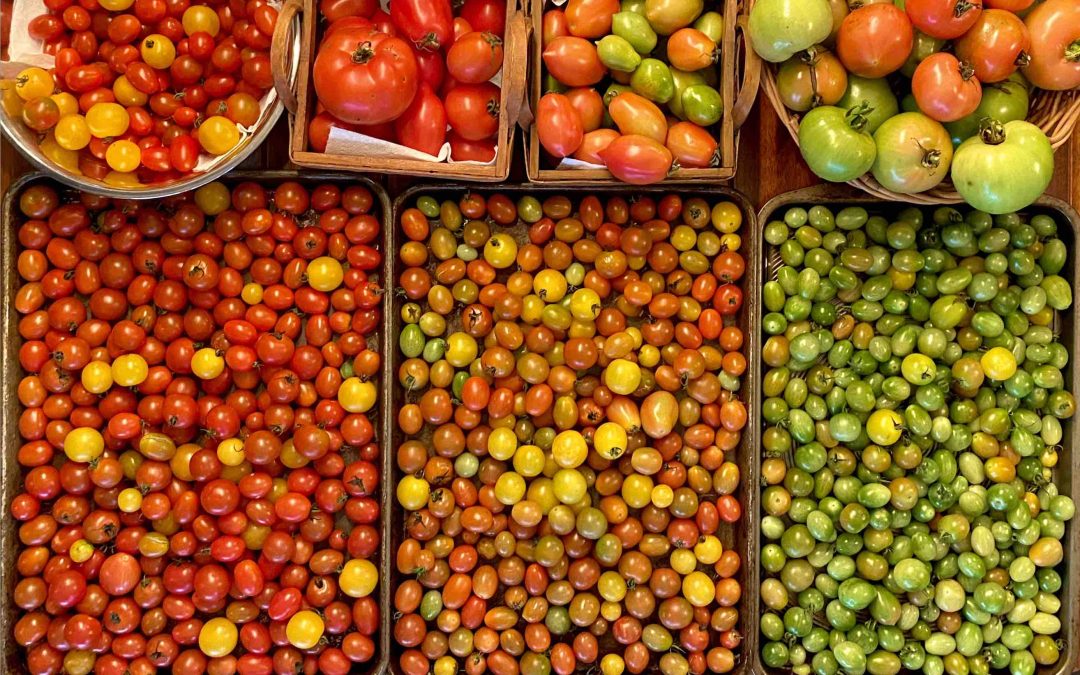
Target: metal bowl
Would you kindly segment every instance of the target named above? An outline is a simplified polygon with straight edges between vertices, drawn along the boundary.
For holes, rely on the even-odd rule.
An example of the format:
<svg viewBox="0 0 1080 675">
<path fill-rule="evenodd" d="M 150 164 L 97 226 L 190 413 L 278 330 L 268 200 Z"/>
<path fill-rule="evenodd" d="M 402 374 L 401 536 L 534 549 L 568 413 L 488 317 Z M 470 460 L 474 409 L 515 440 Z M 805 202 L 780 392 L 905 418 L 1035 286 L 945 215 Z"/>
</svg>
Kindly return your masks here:
<svg viewBox="0 0 1080 675">
<path fill-rule="evenodd" d="M 285 107 L 273 86 L 253 130 L 228 152 L 217 157 L 206 171 L 191 174 L 176 180 L 139 186 L 116 186 L 69 171 L 49 159 L 40 149 L 38 135 L 19 119 L 12 119 L 0 105 L 0 131 L 35 167 L 67 185 L 80 190 L 113 198 L 132 199 L 158 199 L 195 189 L 219 178 L 236 168 L 263 142 L 275 125 Z M 287 26 L 277 27 L 285 40 L 289 82 L 294 81 L 298 68 L 300 45 L 300 23 L 298 17 L 294 17 Z"/>
</svg>

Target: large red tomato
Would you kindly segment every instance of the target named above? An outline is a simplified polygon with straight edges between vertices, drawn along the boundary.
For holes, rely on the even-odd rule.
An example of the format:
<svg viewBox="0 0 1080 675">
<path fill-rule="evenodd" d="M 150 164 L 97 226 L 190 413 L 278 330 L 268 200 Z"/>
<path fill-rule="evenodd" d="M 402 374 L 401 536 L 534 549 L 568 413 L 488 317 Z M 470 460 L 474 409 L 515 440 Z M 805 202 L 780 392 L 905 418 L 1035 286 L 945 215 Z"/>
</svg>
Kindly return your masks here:
<svg viewBox="0 0 1080 675">
<path fill-rule="evenodd" d="M 717 153 L 718 143 L 707 130 L 691 122 L 682 121 L 671 126 L 667 133 L 665 145 L 672 154 L 675 162 L 682 168 L 702 168 L 712 166 L 719 158 Z"/>
<path fill-rule="evenodd" d="M 336 30 L 325 39 L 316 56 L 313 78 L 317 97 L 329 112 L 343 121 L 355 124 L 376 124 L 396 119 L 411 104 L 418 88 L 417 65 L 409 44 L 402 40 L 377 31 L 371 27 L 358 26 Z"/>
<path fill-rule="evenodd" d="M 490 139 L 475 141 L 465 139 L 451 131 L 448 138 L 451 148 L 451 159 L 455 161 L 474 161 L 487 163 L 493 160 L 496 154 L 495 139 Z"/>
<path fill-rule="evenodd" d="M 1024 73 L 1034 86 L 1050 90 L 1067 90 L 1080 87 L 1080 3 L 1075 0 L 1046 0 L 1027 15 L 1025 22 L 1032 39 L 1030 62 L 1024 69 Z"/>
<path fill-rule="evenodd" d="M 971 64 L 978 79 L 984 83 L 997 82 L 1007 79 L 1018 67 L 1029 59 L 1027 54 L 1031 47 L 1031 37 L 1023 21 L 1013 13 L 1005 10 L 990 9 L 982 12 L 975 25 L 955 43 L 955 53 L 961 60 Z"/>
<path fill-rule="evenodd" d="M 472 31 L 457 39 L 450 48 L 446 57 L 446 66 L 449 73 L 459 83 L 476 84 L 490 80 L 502 67 L 504 50 L 502 41 L 497 35 L 487 32 Z"/>
<path fill-rule="evenodd" d="M 453 35 L 453 13 L 450 0 L 396 0 L 390 3 L 390 16 L 393 23 L 403 36 L 423 48 L 436 51 L 452 43 Z"/>
<path fill-rule="evenodd" d="M 330 23 L 349 16 L 371 17 L 379 7 L 377 0 L 320 0 L 319 7 L 320 12 Z"/>
<path fill-rule="evenodd" d="M 600 60 L 595 46 L 587 40 L 573 36 L 553 38 L 543 52 L 544 63 L 550 73 L 560 82 L 571 87 L 577 87 L 593 85 L 602 79 L 607 71 Z"/>
<path fill-rule="evenodd" d="M 567 96 L 557 93 L 547 93 L 539 100 L 536 113 L 536 121 L 539 139 L 541 144 L 547 152 L 556 157 L 561 158 L 571 155 L 580 147 L 584 136 L 584 130 L 581 117 Z"/>
<path fill-rule="evenodd" d="M 493 33 L 499 37 L 503 37 L 505 28 L 507 3 L 502 0 L 466 0 L 459 11 L 459 16 L 467 21 L 472 28 L 477 31 Z"/>
<path fill-rule="evenodd" d="M 611 32 L 613 15 L 621 10 L 619 0 L 569 0 L 565 9 L 565 13 L 569 30 L 572 35 L 584 38 L 596 39 L 604 36 Z"/>
<path fill-rule="evenodd" d="M 431 155 L 437 155 L 445 142 L 447 122 L 445 109 L 442 101 L 427 83 L 422 83 L 411 105 L 394 123 L 396 137 L 401 144 Z"/>
<path fill-rule="evenodd" d="M 658 182 L 664 179 L 672 166 L 673 160 L 672 154 L 663 144 L 649 137 L 637 135 L 626 135 L 615 139 L 603 150 L 599 153 L 609 171 L 617 178 L 627 183 L 640 185 Z"/>
<path fill-rule="evenodd" d="M 974 112 L 982 100 L 982 87 L 969 64 L 962 63 L 952 54 L 940 52 L 927 57 L 916 69 L 912 79 L 912 91 L 919 109 L 928 116 L 940 122 L 948 122 L 955 121 Z"/>
<path fill-rule="evenodd" d="M 907 59 L 914 43 L 914 33 L 911 23 L 903 11 L 891 4 L 873 4 L 864 6 L 847 15 L 841 25 L 837 38 L 837 54 L 845 67 L 856 75 L 868 78 L 881 78 L 899 69 Z"/>
<path fill-rule="evenodd" d="M 905 5 L 906 12 L 912 23 L 919 30 L 929 36 L 940 39 L 955 39 L 967 32 L 976 21 L 982 11 L 982 3 L 977 0 L 908 0 Z"/>
<path fill-rule="evenodd" d="M 498 130 L 500 107 L 500 88 L 489 82 L 478 84 L 467 84 L 457 85 L 447 93 L 444 102 L 448 121 L 451 128 L 464 139 L 478 141 L 493 137 Z"/>
</svg>

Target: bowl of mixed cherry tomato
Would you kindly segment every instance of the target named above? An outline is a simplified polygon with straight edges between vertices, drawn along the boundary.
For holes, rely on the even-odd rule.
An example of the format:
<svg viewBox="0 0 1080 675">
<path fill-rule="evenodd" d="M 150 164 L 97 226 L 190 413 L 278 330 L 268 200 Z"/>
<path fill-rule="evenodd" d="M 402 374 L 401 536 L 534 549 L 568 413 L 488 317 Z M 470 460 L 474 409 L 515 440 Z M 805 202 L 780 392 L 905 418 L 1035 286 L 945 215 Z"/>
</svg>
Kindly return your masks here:
<svg viewBox="0 0 1080 675">
<path fill-rule="evenodd" d="M 299 42 L 289 36 L 287 24 L 278 25 L 279 5 L 262 0 L 209 4 L 202 2 L 154 0 L 115 0 L 97 1 L 49 0 L 28 25 L 29 37 L 41 41 L 44 55 L 53 57 L 52 67 L 29 66 L 14 70 L 14 76 L 0 82 L 0 129 L 32 163 L 73 187 L 115 197 L 157 198 L 200 187 L 234 168 L 259 145 L 273 127 L 283 108 L 275 90 L 270 50 L 277 30 L 277 48 L 295 56 Z"/>
<path fill-rule="evenodd" d="M 590 671 L 613 675 L 659 670 L 673 675 L 734 670 L 746 627 L 739 608 L 746 576 L 741 472 L 747 411 L 741 380 L 748 364 L 744 349 L 742 225 L 748 206 L 738 194 L 723 190 L 686 194 L 603 192 L 595 194 L 509 188 L 505 191 L 415 190 L 398 199 L 395 218 L 401 243 L 394 267 L 392 378 L 395 428 L 389 447 L 395 503 L 391 531 L 393 602 L 391 668 L 406 675 L 469 673 L 541 675 Z"/>
<path fill-rule="evenodd" d="M 372 183 L 281 179 L 210 184 L 188 194 L 155 202 L 119 201 L 57 187 L 37 178 L 16 188 L 6 202 L 13 230 L 6 248 L 11 338 L 5 376 L 12 408 L 5 430 L 5 540 L 10 542 L 10 564 L 3 569 L 6 604 L 16 614 L 5 630 L 17 659 L 32 673 L 176 673 L 367 672 L 385 657 L 377 631 L 388 594 L 379 580 L 383 533 L 378 443 L 382 253 L 386 244 L 380 218 L 389 205 Z"/>
</svg>

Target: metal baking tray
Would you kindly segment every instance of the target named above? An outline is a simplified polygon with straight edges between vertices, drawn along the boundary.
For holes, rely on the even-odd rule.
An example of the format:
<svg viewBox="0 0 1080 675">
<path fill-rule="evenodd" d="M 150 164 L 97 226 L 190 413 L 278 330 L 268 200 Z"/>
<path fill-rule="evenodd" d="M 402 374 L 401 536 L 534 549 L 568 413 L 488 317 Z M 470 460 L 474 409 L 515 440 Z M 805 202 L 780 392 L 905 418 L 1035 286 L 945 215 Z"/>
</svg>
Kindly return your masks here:
<svg viewBox="0 0 1080 675">
<path fill-rule="evenodd" d="M 21 442 L 18 429 L 18 420 L 21 410 L 16 390 L 23 373 L 17 356 L 22 342 L 18 332 L 18 316 L 10 302 L 2 316 L 3 343 L 0 347 L 0 399 L 4 413 L 0 418 L 0 438 L 4 444 L 3 458 L 0 464 L 0 499 L 5 514 L 9 512 L 13 498 L 18 494 L 23 476 L 15 457 Z M 8 627 L 0 631 L 0 650 L 3 673 L 28 673 L 24 649 L 14 641 L 11 630 L 21 611 L 12 601 L 12 593 L 17 580 L 15 561 L 20 548 L 17 535 L 18 523 L 10 517 L 1 517 L 0 522 L 0 593 L 0 619 Z M 230 186 L 247 180 L 270 186 L 293 180 L 309 186 L 326 183 L 343 186 L 359 184 L 372 190 L 382 227 L 382 237 L 378 245 L 386 260 L 392 259 L 390 220 L 391 202 L 383 186 L 365 177 L 321 172 L 301 173 L 293 171 L 242 171 L 232 173 L 218 180 Z M 4 235 L 0 240 L 0 259 L 4 271 L 0 286 L 2 297 L 13 298 L 19 286 L 16 262 L 19 251 L 16 233 L 22 217 L 18 212 L 17 200 L 22 191 L 33 185 L 48 184 L 64 197 L 78 192 L 40 172 L 23 176 L 14 182 L 4 196 L 1 216 Z M 392 490 L 387 490 L 384 483 L 380 490 L 380 546 L 377 553 L 380 572 L 390 559 L 389 512 Z M 376 645 L 375 655 L 370 662 L 354 666 L 353 672 L 371 675 L 384 673 L 387 669 L 390 641 L 389 633 L 382 628 L 374 638 Z M 375 419 L 376 439 L 386 447 L 386 401 L 381 399 L 370 415 Z M 385 354 L 389 339 L 384 328 L 390 293 L 383 296 L 383 324 L 369 340 L 371 347 Z M 387 626 L 387 609 L 390 605 L 391 589 L 384 575 L 378 584 L 380 619 Z M 390 266 L 384 265 L 382 279 L 385 283 L 385 272 Z M 384 358 L 382 378 L 386 372 Z"/>
<path fill-rule="evenodd" d="M 769 279 L 774 266 L 775 250 L 763 240 L 764 227 L 789 207 L 823 205 L 835 210 L 850 206 L 861 206 L 872 214 L 890 215 L 912 206 L 922 209 L 934 208 L 919 204 L 881 200 L 843 185 L 824 184 L 781 194 L 768 202 L 758 211 L 757 225 L 750 231 L 752 255 L 748 260 L 749 289 L 748 306 L 756 309 L 750 317 L 749 351 L 756 356 L 762 348 L 762 286 Z M 1080 594 L 1080 530 L 1075 518 L 1067 523 L 1063 543 L 1067 556 L 1058 569 L 1062 574 L 1063 586 L 1059 594 L 1062 600 L 1061 619 L 1064 643 L 1057 664 L 1037 667 L 1037 675 L 1063 675 L 1074 672 L 1077 659 L 1077 598 Z M 761 570 L 759 559 L 761 546 L 760 517 L 756 503 L 750 518 L 749 585 L 746 594 L 749 631 L 746 635 L 745 654 L 753 673 L 762 675 L 778 670 L 768 668 L 761 662 L 759 625 L 762 612 L 760 597 Z M 1050 214 L 1061 227 L 1059 234 L 1071 254 L 1061 274 L 1072 282 L 1075 303 L 1080 296 L 1080 257 L 1075 254 L 1080 228 L 1080 214 L 1065 201 L 1045 195 L 1022 212 L 1029 215 Z M 750 419 L 750 484 L 761 486 L 762 453 L 760 449 L 762 426 L 760 422 L 762 365 L 760 358 L 750 358 L 749 381 L 751 402 Z M 1080 428 L 1075 418 L 1062 422 L 1065 442 L 1054 475 L 1054 481 L 1062 494 L 1076 498 L 1080 493 L 1080 472 L 1073 471 L 1073 452 L 1080 439 Z M 1080 356 L 1080 331 L 1076 330 L 1076 307 L 1071 311 L 1059 313 L 1055 331 L 1070 353 L 1069 391 L 1080 393 L 1080 370 L 1074 360 Z M 754 498 L 760 497 L 756 487 Z"/>
<path fill-rule="evenodd" d="M 632 197 L 644 195 L 657 197 L 674 192 L 685 199 L 699 196 L 708 200 L 729 200 L 738 205 L 743 215 L 743 224 L 739 231 L 743 239 L 741 251 L 748 262 L 755 259 L 754 246 L 748 234 L 757 230 L 756 213 L 749 199 L 736 190 L 718 185 L 676 189 L 662 186 L 642 187 L 622 186 L 572 187 L 556 185 L 513 184 L 500 186 L 462 185 L 416 185 L 395 197 L 389 229 L 394 237 L 390 250 L 397 251 L 406 239 L 400 232 L 398 223 L 404 210 L 414 205 L 418 196 L 429 195 L 439 200 L 456 199 L 470 192 L 486 195 L 504 194 L 513 199 L 531 195 L 542 200 L 553 195 L 568 195 L 576 203 L 587 195 Z M 384 413 L 385 437 L 389 442 L 383 453 L 383 492 L 388 494 L 401 476 L 395 461 L 396 448 L 407 438 L 397 429 L 396 410 L 406 402 L 406 391 L 399 385 L 396 373 L 404 358 L 399 352 L 396 337 L 404 327 L 400 311 L 406 300 L 403 294 L 395 293 L 385 313 L 390 323 L 387 332 L 383 388 L 390 402 Z M 750 587 L 750 547 L 749 522 L 756 511 L 757 490 L 749 488 L 750 480 L 744 473 L 735 494 L 743 506 L 743 519 L 732 526 L 722 522 L 717 534 L 726 549 L 736 550 L 742 559 L 737 577 L 743 589 L 737 630 L 744 635 L 756 631 L 756 625 L 744 609 Z M 405 534 L 405 512 L 395 498 L 390 509 L 390 539 L 392 551 L 396 551 Z M 396 587 L 406 576 L 397 572 L 392 553 L 384 558 L 382 577 Z M 397 288 L 397 279 L 404 268 L 397 255 L 387 258 L 386 278 Z M 748 452 L 756 447 L 745 432 L 736 451 L 740 466 L 746 466 Z M 391 641 L 389 672 L 398 675 L 403 672 L 397 663 L 404 648 Z M 745 303 L 736 323 L 746 336 L 750 335 L 750 303 Z M 742 653 L 747 649 L 745 644 L 735 651 L 736 661 L 735 674 L 742 675 L 749 662 Z M 600 655 L 623 649 L 609 637 L 601 639 Z M 519 223 L 508 230 L 520 241 L 526 240 L 526 225 Z M 739 284 L 747 293 L 751 292 L 753 282 L 745 275 Z M 746 399 L 750 379 L 745 373 L 742 379 L 742 399 Z M 387 634 L 393 631 L 389 605 L 385 613 Z M 591 667 L 579 663 L 581 671 L 595 672 L 598 663 Z M 744 344 L 744 351 L 752 362 L 752 347 Z M 651 671 L 659 672 L 654 662 Z"/>
</svg>

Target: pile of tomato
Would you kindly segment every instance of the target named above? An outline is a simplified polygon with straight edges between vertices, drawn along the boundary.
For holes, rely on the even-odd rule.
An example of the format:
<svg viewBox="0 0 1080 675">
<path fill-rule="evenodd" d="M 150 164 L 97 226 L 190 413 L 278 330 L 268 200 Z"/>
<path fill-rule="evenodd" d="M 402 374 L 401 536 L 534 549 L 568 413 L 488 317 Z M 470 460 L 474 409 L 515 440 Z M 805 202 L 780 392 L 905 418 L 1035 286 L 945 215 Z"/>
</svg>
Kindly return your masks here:
<svg viewBox="0 0 1080 675">
<path fill-rule="evenodd" d="M 535 116 L 541 146 L 555 160 L 567 157 L 606 167 L 616 178 L 632 184 L 658 183 L 674 168 L 706 168 L 719 162 L 718 142 L 711 130 L 722 120 L 724 108 L 719 86 L 720 45 L 725 30 L 722 11 L 706 11 L 703 0 L 570 0 L 565 7 L 549 7 L 543 14 L 542 57 L 547 76 Z"/>
<path fill-rule="evenodd" d="M 230 190 L 219 182 L 162 202 L 125 202 L 84 194 L 60 194 L 43 183 L 26 188 L 19 197 L 17 316 L 21 446 L 10 451 L 23 477 L 10 508 L 18 527 L 13 602 L 20 612 L 12 629 L 31 673 L 242 673 L 346 672 L 375 656 L 379 613 L 375 557 L 380 544 L 379 453 L 373 422 L 381 357 L 370 345 L 381 322 L 380 222 L 372 193 L 364 186 L 283 182 L 273 187 L 243 181 Z"/>
<path fill-rule="evenodd" d="M 399 400 L 396 497 L 404 512 L 405 536 L 397 548 L 393 631 L 400 670 L 408 675 L 480 673 L 538 675 L 596 668 L 605 675 L 658 668 L 669 675 L 731 671 L 740 641 L 740 556 L 732 549 L 733 527 L 742 517 L 737 456 L 748 413 L 739 389 L 747 363 L 736 318 L 742 307 L 741 211 L 733 202 L 671 195 L 548 197 L 466 194 L 455 200 L 420 196 L 401 212 L 400 293 L 395 310 L 402 322 L 395 365 Z"/>
<path fill-rule="evenodd" d="M 462 5 L 448 0 L 396 0 L 385 12 L 376 0 L 320 0 L 320 15 L 328 23 L 316 52 L 313 81 L 318 101 L 317 113 L 309 123 L 309 143 L 315 151 L 324 152 L 331 128 L 337 127 L 395 143 L 435 156 L 449 143 L 451 160 L 489 162 L 495 157 L 500 114 L 501 86 L 492 81 L 503 67 L 506 2 L 502 0 L 466 0 Z"/>
<path fill-rule="evenodd" d="M 848 181 L 869 173 L 886 189 L 905 194 L 929 191 L 949 178 L 966 201 L 977 209 L 997 214 L 1016 212 L 1030 204 L 1047 189 L 1053 172 L 1053 151 L 1045 133 L 1027 120 L 1034 88 L 1062 92 L 1080 87 L 1080 5 L 1073 0 L 1049 0 L 1035 5 L 1034 0 L 910 0 L 905 3 L 880 0 L 850 4 L 844 0 L 809 0 L 800 3 L 760 0 L 751 10 L 749 30 L 754 49 L 765 59 L 779 64 L 776 83 L 779 100 L 791 111 L 804 114 L 799 126 L 799 145 L 810 168 L 825 180 Z M 1032 170 L 1015 175 L 1002 169 L 1020 164 Z"/>
<path fill-rule="evenodd" d="M 183 0 L 46 0 L 46 12 L 29 22 L 30 37 L 43 41 L 45 52 L 56 59 L 52 69 L 29 67 L 7 82 L 2 101 L 7 113 L 42 135 L 40 148 L 47 157 L 67 171 L 121 186 L 165 182 L 193 172 L 202 156 L 225 155 L 242 141 L 239 126 L 254 126 L 261 114 L 260 98 L 274 85 L 268 51 L 279 11 L 265 0 L 240 1 L 210 4 Z"/>
</svg>

